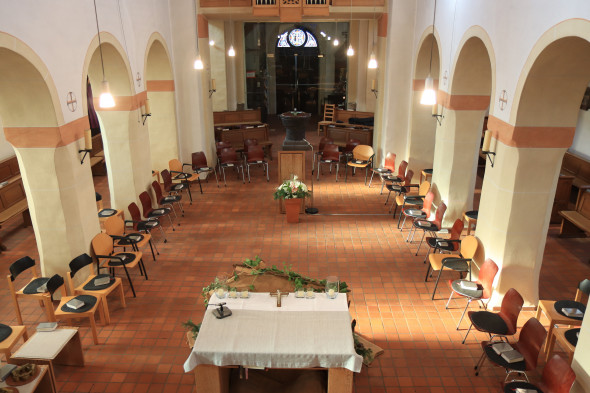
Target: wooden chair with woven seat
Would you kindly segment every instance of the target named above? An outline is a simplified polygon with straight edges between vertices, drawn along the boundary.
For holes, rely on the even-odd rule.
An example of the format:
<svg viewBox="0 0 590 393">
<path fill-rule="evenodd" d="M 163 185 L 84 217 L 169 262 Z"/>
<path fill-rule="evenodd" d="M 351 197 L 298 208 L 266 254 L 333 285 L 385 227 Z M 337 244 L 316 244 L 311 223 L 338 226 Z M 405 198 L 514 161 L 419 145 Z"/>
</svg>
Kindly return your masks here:
<svg viewBox="0 0 590 393">
<path fill-rule="evenodd" d="M 133 226 L 133 230 L 142 232 L 147 233 L 151 235 L 151 231 L 155 228 L 159 228 L 162 235 L 164 239 L 164 243 L 167 243 L 166 235 L 160 222 L 158 219 L 154 219 L 142 220 L 140 211 L 136 203 L 132 201 L 132 203 L 128 205 L 128 210 L 131 216 L 132 220 L 126 220 L 127 222 L 131 222 Z"/>
<path fill-rule="evenodd" d="M 47 294 L 46 285 L 50 278 L 39 276 L 35 268 L 35 262 L 32 258 L 25 256 L 12 263 L 9 268 L 10 273 L 7 276 L 8 287 L 12 297 L 17 318 L 19 325 L 23 325 L 22 315 L 18 301 L 19 298 L 27 298 L 39 301 L 41 305 L 44 309 L 49 321 L 55 321 L 50 312 L 52 308 L 51 298 Z M 14 282 L 19 275 L 30 269 L 32 276 L 28 283 L 18 290 L 15 289 Z"/>
<path fill-rule="evenodd" d="M 318 121 L 318 126 L 317 130 L 318 136 L 320 135 L 325 126 L 335 123 L 335 109 L 336 105 L 334 104 L 325 104 L 324 107 L 324 111 L 323 120 L 319 122 Z"/>
<path fill-rule="evenodd" d="M 429 261 L 425 278 L 425 282 L 428 281 L 428 277 L 435 271 L 439 272 L 432 295 L 433 300 L 440 280 L 440 278 L 443 270 L 450 270 L 459 272 L 461 278 L 463 278 L 463 273 L 469 273 L 469 280 L 471 280 L 471 265 L 475 263 L 473 259 L 476 255 L 480 247 L 480 243 L 475 236 L 468 236 L 460 241 L 460 250 L 458 254 L 451 255 L 447 254 L 435 253 L 429 254 Z M 445 240 L 450 243 L 455 242 L 455 240 Z"/>
<path fill-rule="evenodd" d="M 122 247 L 124 252 L 127 247 L 131 247 L 133 251 L 138 251 L 148 245 L 149 245 L 154 261 L 156 261 L 155 253 L 160 254 L 151 240 L 151 235 L 146 233 L 140 233 L 136 232 L 126 233 L 126 222 L 117 216 L 113 216 L 105 221 L 104 226 L 107 235 L 113 238 L 114 242 L 114 247 Z M 131 220 L 128 224 L 132 224 Z"/>
<path fill-rule="evenodd" d="M 347 168 L 350 166 L 354 172 L 358 168 L 365 168 L 365 186 L 367 181 L 368 173 L 368 169 L 372 167 L 374 156 L 374 151 L 372 147 L 368 145 L 357 145 L 353 150 L 353 154 L 351 160 L 347 162 L 346 166 L 345 175 L 345 183 L 347 180 Z"/>
<path fill-rule="evenodd" d="M 397 228 L 400 229 L 401 219 L 404 209 L 409 208 L 418 209 L 422 207 L 425 198 L 430 189 L 430 182 L 422 182 L 418 188 L 416 194 L 408 193 L 401 195 L 396 196 L 394 200 L 395 208 L 393 214 L 394 219 L 397 212 L 398 206 L 401 206 L 400 213 L 398 219 Z"/>
<path fill-rule="evenodd" d="M 369 189 L 371 186 L 373 177 L 375 173 L 378 173 L 381 179 L 382 184 L 381 193 L 382 193 L 384 182 L 384 176 L 387 175 L 393 174 L 395 170 L 395 164 L 396 154 L 394 153 L 388 152 L 384 160 L 383 166 L 378 168 L 372 168 L 372 174 L 369 183 Z"/>
<path fill-rule="evenodd" d="M 79 294 L 72 296 L 62 296 L 59 304 L 55 310 L 51 306 L 50 311 L 54 316 L 54 320 L 88 318 L 90 323 L 93 339 L 95 345 L 99 345 L 95 316 L 97 308 L 102 321 L 106 324 L 106 318 L 104 314 L 103 299 L 101 296 L 97 296 L 86 294 Z M 56 274 L 47 282 L 48 293 L 48 297 L 51 297 L 56 290 L 61 287 L 65 289 L 65 284 L 64 279 L 60 275 Z M 75 299 L 84 303 L 82 306 L 76 309 L 70 308 L 67 304 Z M 69 288 L 69 292 L 73 292 L 73 288 Z"/>
<path fill-rule="evenodd" d="M 143 253 L 138 251 L 114 253 L 114 248 L 113 239 L 108 235 L 104 233 L 98 233 L 92 240 L 92 247 L 97 259 L 98 270 L 99 274 L 101 268 L 108 268 L 112 276 L 116 268 L 123 268 L 125 272 L 134 297 L 136 297 L 136 293 L 129 273 L 128 268 L 139 267 L 141 275 L 145 275 L 145 279 L 148 280 L 148 276 L 142 259 Z"/>
<path fill-rule="evenodd" d="M 167 216 L 173 231 L 175 230 L 171 216 L 172 210 L 168 208 L 162 207 L 155 209 L 152 206 L 152 200 L 149 194 L 145 191 L 139 195 L 140 202 L 142 205 L 142 211 L 143 217 L 149 220 L 159 219 L 165 216 Z M 180 223 L 177 224 L 180 226 Z"/>
<path fill-rule="evenodd" d="M 67 272 L 66 277 L 67 286 L 73 290 L 72 294 L 86 295 L 91 295 L 102 298 L 103 311 L 106 325 L 110 323 L 110 313 L 108 307 L 107 296 L 112 293 L 118 290 L 122 306 L 126 307 L 125 297 L 121 278 L 112 276 L 109 274 L 97 274 L 92 257 L 85 253 L 72 260 L 69 264 L 70 271 Z M 88 266 L 88 276 L 78 286 L 74 286 L 73 280 L 75 276 Z M 96 284 L 94 280 L 108 278 L 109 282 L 102 284 Z"/>
<path fill-rule="evenodd" d="M 169 165 L 170 173 L 173 177 L 172 179 L 181 183 L 186 184 L 186 189 L 189 196 L 190 204 L 192 204 L 192 195 L 190 187 L 190 182 L 198 182 L 200 189 L 201 194 L 203 193 L 199 175 L 196 173 L 189 173 L 184 170 L 185 165 L 192 169 L 192 164 L 186 164 L 182 163 L 177 159 L 173 159 L 169 161 Z"/>
</svg>

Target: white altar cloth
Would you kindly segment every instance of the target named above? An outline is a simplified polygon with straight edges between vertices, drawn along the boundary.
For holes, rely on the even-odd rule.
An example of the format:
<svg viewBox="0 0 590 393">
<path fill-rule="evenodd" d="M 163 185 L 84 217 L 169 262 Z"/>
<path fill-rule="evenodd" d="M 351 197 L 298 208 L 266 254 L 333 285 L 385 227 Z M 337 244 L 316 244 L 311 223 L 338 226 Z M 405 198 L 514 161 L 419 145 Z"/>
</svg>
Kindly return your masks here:
<svg viewBox="0 0 590 393">
<path fill-rule="evenodd" d="M 223 319 L 217 319 L 211 314 L 214 307 L 220 300 L 214 294 L 210 300 L 210 305 L 206 311 L 201 328 L 192 351 L 184 365 L 185 372 L 190 371 L 200 364 L 223 366 L 238 365 L 246 367 L 281 368 L 345 368 L 355 372 L 360 372 L 363 358 L 355 352 L 351 328 L 351 318 L 349 313 L 345 294 L 339 294 L 336 299 L 328 299 L 324 293 L 316 293 L 315 299 L 296 299 L 292 293 L 282 299 L 282 307 L 276 307 L 277 300 L 268 293 L 250 293 L 250 299 L 233 299 L 227 298 L 222 300 L 232 311 L 233 315 Z"/>
</svg>

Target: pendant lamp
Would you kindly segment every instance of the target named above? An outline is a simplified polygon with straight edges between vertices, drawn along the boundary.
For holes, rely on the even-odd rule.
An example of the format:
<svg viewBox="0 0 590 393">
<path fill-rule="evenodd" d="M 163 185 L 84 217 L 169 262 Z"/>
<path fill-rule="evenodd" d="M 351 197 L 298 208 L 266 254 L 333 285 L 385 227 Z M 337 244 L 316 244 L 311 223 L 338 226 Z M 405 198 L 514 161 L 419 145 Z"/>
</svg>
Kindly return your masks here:
<svg viewBox="0 0 590 393">
<path fill-rule="evenodd" d="M 99 25 L 98 21 L 96 4 L 96 0 L 94 0 L 95 19 L 96 21 L 97 31 L 99 43 L 99 48 L 103 78 L 102 85 L 102 89 L 99 100 L 99 108 L 111 108 L 115 106 L 115 102 L 110 90 L 108 82 L 105 77 L 104 64 L 103 58 L 101 41 Z"/>
<path fill-rule="evenodd" d="M 433 22 L 432 37 L 431 41 L 430 56 L 429 73 L 425 81 L 425 88 L 422 94 L 420 102 L 423 106 L 424 105 L 432 106 L 436 104 L 436 93 L 434 87 L 433 78 L 431 77 L 432 63 L 432 58 L 434 39 L 434 34 L 436 11 L 436 6 L 437 0 L 434 3 Z"/>
</svg>

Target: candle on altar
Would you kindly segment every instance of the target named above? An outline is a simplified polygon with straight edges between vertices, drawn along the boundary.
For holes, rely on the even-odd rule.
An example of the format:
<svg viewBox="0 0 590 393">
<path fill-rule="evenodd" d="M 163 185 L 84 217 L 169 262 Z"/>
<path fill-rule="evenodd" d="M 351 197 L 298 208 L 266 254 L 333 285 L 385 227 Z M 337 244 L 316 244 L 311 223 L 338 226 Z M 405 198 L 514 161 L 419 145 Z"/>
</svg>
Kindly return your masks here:
<svg viewBox="0 0 590 393">
<path fill-rule="evenodd" d="M 235 289 L 232 289 L 229 293 L 229 297 L 232 298 L 236 298 L 238 297 L 237 292 Z"/>
<path fill-rule="evenodd" d="M 301 287 L 297 292 L 297 297 L 301 297 L 300 298 L 305 296 L 305 293 L 303 289 Z"/>
<path fill-rule="evenodd" d="M 92 150 L 92 140 L 91 131 L 92 130 L 88 129 L 84 131 L 85 147 L 86 150 Z"/>
<path fill-rule="evenodd" d="M 144 104 L 145 110 L 145 114 L 151 114 L 149 99 L 146 99 Z"/>
<path fill-rule="evenodd" d="M 490 129 L 485 131 L 483 146 L 482 144 L 482 151 L 484 152 L 488 152 L 491 150 L 489 150 L 491 142 L 491 137 L 492 137 Z"/>
<path fill-rule="evenodd" d="M 242 290 L 241 294 L 241 298 L 248 298 L 249 296 L 248 290 L 246 289 L 244 290 Z"/>
<path fill-rule="evenodd" d="M 223 288 L 218 288 L 216 293 L 219 298 L 222 298 L 224 296 L 225 292 Z"/>
<path fill-rule="evenodd" d="M 312 298 L 314 297 L 314 293 L 313 289 L 309 288 L 307 291 L 306 296 L 308 298 Z"/>
<path fill-rule="evenodd" d="M 335 292 L 333 288 L 332 290 L 331 287 L 328 291 L 328 296 L 332 298 L 333 297 L 334 297 Z"/>
</svg>

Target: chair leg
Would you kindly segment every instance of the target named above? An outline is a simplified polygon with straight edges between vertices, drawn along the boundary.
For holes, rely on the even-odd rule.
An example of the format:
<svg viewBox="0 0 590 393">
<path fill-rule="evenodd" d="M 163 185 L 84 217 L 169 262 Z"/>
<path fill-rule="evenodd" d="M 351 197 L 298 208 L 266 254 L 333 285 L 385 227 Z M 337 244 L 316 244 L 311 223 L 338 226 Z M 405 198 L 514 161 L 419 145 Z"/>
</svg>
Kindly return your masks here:
<svg viewBox="0 0 590 393">
<path fill-rule="evenodd" d="M 434 289 L 432 295 L 431 300 L 434 300 L 435 293 L 437 289 L 438 285 L 442 272 L 444 269 L 444 264 L 439 271 L 439 273 L 436 280 Z"/>
<path fill-rule="evenodd" d="M 17 318 L 19 325 L 24 325 L 23 323 L 22 316 L 18 302 L 17 298 L 16 297 L 13 292 L 13 296 L 12 296 L 15 309 Z"/>
<path fill-rule="evenodd" d="M 53 306 L 52 301 L 50 296 L 48 296 L 43 298 L 43 302 L 45 310 L 45 312 L 50 322 L 56 322 L 55 316 L 53 310 Z M 65 293 L 61 294 L 65 296 Z"/>
<path fill-rule="evenodd" d="M 166 236 L 165 231 L 164 231 L 162 226 L 160 222 L 160 225 L 158 227 L 160 230 L 164 239 L 164 243 L 167 243 L 167 239 Z"/>
<path fill-rule="evenodd" d="M 96 325 L 95 318 L 94 314 L 92 314 L 88 316 L 90 322 L 92 333 L 94 344 L 97 345 L 99 344 L 98 339 Z"/>
<path fill-rule="evenodd" d="M 347 181 L 347 173 L 348 165 L 346 165 L 345 170 L 345 184 Z"/>
<path fill-rule="evenodd" d="M 125 264 L 123 264 L 123 267 L 125 272 L 133 294 L 133 297 L 136 297 L 136 295 L 131 279 L 128 271 Z"/>
<path fill-rule="evenodd" d="M 457 325 L 456 330 L 459 330 L 459 327 L 469 306 L 470 302 L 471 304 L 472 299 L 470 298 L 467 303 L 460 319 Z M 453 293 L 452 291 L 451 295 L 452 297 L 452 293 Z"/>
<path fill-rule="evenodd" d="M 432 265 L 428 264 L 426 273 L 425 280 L 423 281 L 427 282 L 428 280 L 429 275 L 431 267 L 431 266 Z"/>
<path fill-rule="evenodd" d="M 423 235 L 420 242 L 417 250 L 415 255 L 417 256 L 421 247 L 421 245 L 423 242 L 426 232 L 427 231 L 423 231 Z"/>
<path fill-rule="evenodd" d="M 382 182 L 382 186 L 380 190 L 380 195 L 382 195 L 384 186 L 385 186 L 385 181 L 382 179 L 381 178 Z"/>
<path fill-rule="evenodd" d="M 217 169 L 214 167 L 213 169 L 214 171 L 216 182 L 218 189 L 219 187 L 219 182 L 217 174 Z"/>
<path fill-rule="evenodd" d="M 203 194 L 203 192 L 201 182 L 200 177 L 197 178 L 200 190 L 200 193 Z"/>
<path fill-rule="evenodd" d="M 338 182 L 339 165 L 339 164 L 338 162 L 336 165 L 336 182 Z"/>
<path fill-rule="evenodd" d="M 144 275 L 145 275 L 145 279 L 148 280 L 147 269 L 146 271 L 145 265 L 143 261 L 143 258 L 140 258 L 139 265 L 143 267 Z"/>
<path fill-rule="evenodd" d="M 373 171 L 369 182 L 369 186 L 368 186 L 370 189 L 372 182 L 372 180 L 375 172 Z"/>
<path fill-rule="evenodd" d="M 481 369 L 481 365 L 482 367 L 484 362 L 486 358 L 486 356 L 485 351 L 482 351 L 482 354 L 478 361 L 474 367 L 474 370 L 476 370 L 475 375 L 476 376 L 478 376 L 479 372 L 478 370 Z"/>
<path fill-rule="evenodd" d="M 149 240 L 149 244 L 152 254 L 154 262 L 155 260 L 156 262 L 156 258 L 154 252 L 154 246 L 152 244 L 151 239 Z M 159 251 L 158 254 L 159 256 Z"/>
<path fill-rule="evenodd" d="M 267 161 L 264 165 L 265 165 L 266 173 L 267 182 L 269 182 L 269 165 Z"/>
<path fill-rule="evenodd" d="M 119 285 L 120 299 L 123 307 L 126 308 L 126 303 L 125 296 L 123 288 L 122 281 Z"/>
<path fill-rule="evenodd" d="M 251 182 L 250 171 L 250 165 L 247 165 L 247 170 L 249 183 Z"/>
<path fill-rule="evenodd" d="M 469 333 L 470 333 L 471 327 L 472 329 L 473 324 L 470 324 L 469 328 L 462 342 L 462 344 L 465 344 L 465 342 Z"/>
<path fill-rule="evenodd" d="M 225 172 L 225 168 L 222 166 L 220 166 L 221 170 L 223 173 L 223 178 L 225 187 L 227 187 Z"/>
<path fill-rule="evenodd" d="M 453 298 L 454 292 L 455 291 L 451 290 L 451 293 L 449 298 L 446 304 L 445 309 L 448 309 L 451 299 Z"/>
<path fill-rule="evenodd" d="M 110 323 L 110 314 L 108 308 L 108 304 L 106 299 L 106 295 L 100 299 L 100 300 L 102 304 L 101 305 L 102 308 L 101 317 L 105 325 L 109 325 Z"/>
</svg>

